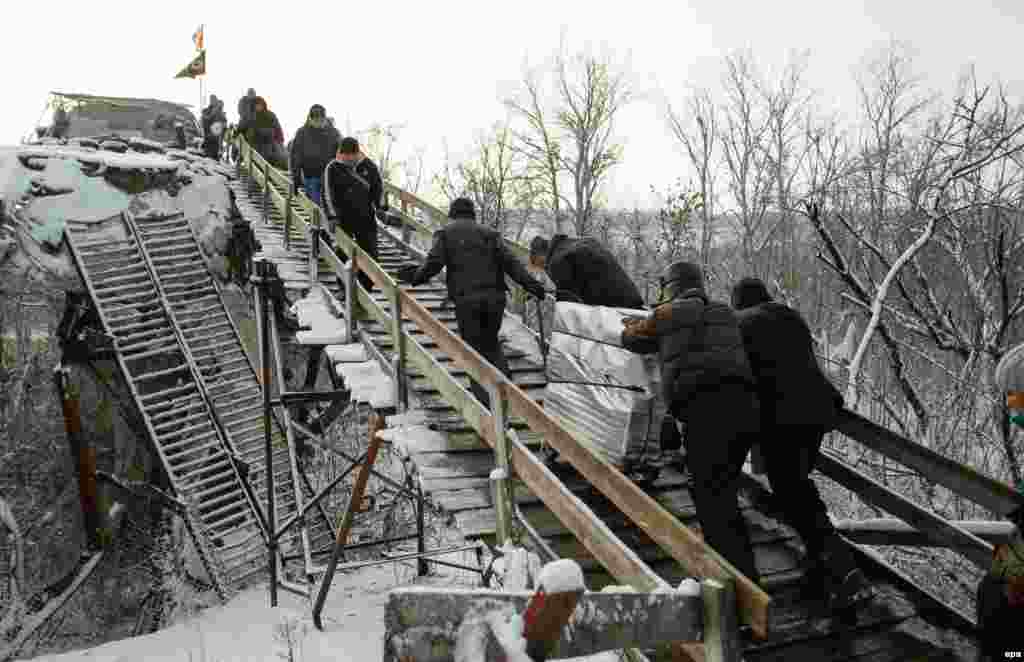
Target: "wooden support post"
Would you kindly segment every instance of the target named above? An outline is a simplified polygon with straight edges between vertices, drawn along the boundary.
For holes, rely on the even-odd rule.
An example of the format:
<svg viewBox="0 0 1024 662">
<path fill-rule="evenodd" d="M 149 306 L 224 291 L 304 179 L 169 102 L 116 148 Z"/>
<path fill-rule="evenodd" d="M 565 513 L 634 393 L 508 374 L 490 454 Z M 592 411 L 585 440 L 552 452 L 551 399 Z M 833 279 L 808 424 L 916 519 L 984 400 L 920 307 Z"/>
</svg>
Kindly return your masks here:
<svg viewBox="0 0 1024 662">
<path fill-rule="evenodd" d="M 512 506 L 512 494 L 509 488 L 511 481 L 511 462 L 506 428 L 507 412 L 507 403 L 500 385 L 491 385 L 490 390 L 490 402 L 494 424 L 496 469 L 490 478 L 497 525 L 496 529 L 498 545 L 503 545 L 511 538 Z"/>
<path fill-rule="evenodd" d="M 396 391 L 395 406 L 401 411 L 406 411 L 408 407 L 407 385 L 405 371 L 406 356 L 404 336 L 402 332 L 401 288 L 396 285 L 391 293 L 392 337 L 394 350 L 393 373 Z"/>
<path fill-rule="evenodd" d="M 374 413 L 369 416 L 369 440 L 367 454 L 365 460 L 359 469 L 347 509 L 338 530 L 333 550 L 314 604 L 313 613 L 314 624 L 319 630 L 323 631 L 322 610 L 340 558 L 342 554 L 356 514 L 361 506 L 367 483 L 382 441 L 376 433 L 385 428 L 384 418 Z"/>
<path fill-rule="evenodd" d="M 78 388 L 67 382 L 71 372 L 65 367 L 61 366 L 53 373 L 58 391 L 61 397 L 65 427 L 73 464 L 77 469 L 81 508 L 83 515 L 83 524 L 89 548 L 98 550 L 101 546 L 99 535 L 100 521 L 98 502 L 95 449 L 91 447 L 82 432 L 81 414 Z"/>
<path fill-rule="evenodd" d="M 265 162 L 262 171 L 263 188 L 262 195 L 262 219 L 264 224 L 268 224 L 269 220 L 270 195 L 269 190 L 269 164 Z"/>
<path fill-rule="evenodd" d="M 356 336 L 356 330 L 354 317 L 356 290 L 355 276 L 356 272 L 356 257 L 354 252 L 346 264 L 343 275 L 345 292 L 344 311 L 345 324 L 346 328 L 346 344 L 351 344 Z"/>
<path fill-rule="evenodd" d="M 286 251 L 290 249 L 290 236 L 292 221 L 292 209 L 294 192 L 294 186 L 289 186 L 286 203 L 284 225 L 284 246 Z"/>
<path fill-rule="evenodd" d="M 740 662 L 742 658 L 742 647 L 739 636 L 736 602 L 732 578 L 730 578 L 721 580 L 705 579 L 702 584 L 702 592 L 704 611 L 704 642 L 706 662 Z"/>
<path fill-rule="evenodd" d="M 411 237 L 411 226 L 405 221 L 405 217 L 411 215 L 407 199 L 403 196 L 401 199 L 401 209 L 403 216 L 403 221 L 401 233 L 402 239 L 405 244 L 409 244 Z"/>
<path fill-rule="evenodd" d="M 312 222 L 309 227 L 311 235 L 309 238 L 310 243 L 309 266 L 310 290 L 315 289 L 318 282 L 320 243 L 320 232 L 322 223 L 321 215 L 319 207 L 313 207 Z"/>
</svg>

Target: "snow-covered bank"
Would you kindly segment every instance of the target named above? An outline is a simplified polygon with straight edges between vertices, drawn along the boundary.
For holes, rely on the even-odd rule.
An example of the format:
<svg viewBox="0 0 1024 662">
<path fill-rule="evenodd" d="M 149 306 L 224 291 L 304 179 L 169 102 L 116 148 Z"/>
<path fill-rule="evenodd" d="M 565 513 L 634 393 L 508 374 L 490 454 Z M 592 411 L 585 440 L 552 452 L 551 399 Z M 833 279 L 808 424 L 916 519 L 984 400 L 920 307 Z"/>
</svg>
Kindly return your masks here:
<svg viewBox="0 0 1024 662">
<path fill-rule="evenodd" d="M 325 632 L 317 631 L 312 625 L 309 606 L 298 596 L 279 590 L 277 608 L 270 608 L 267 586 L 245 590 L 225 605 L 210 608 L 183 622 L 150 635 L 107 643 L 99 647 L 34 659 L 47 662 L 200 662 L 278 662 L 287 658 L 289 631 L 296 662 L 367 662 L 381 659 L 383 654 L 384 614 L 388 591 L 399 585 L 452 582 L 450 577 L 409 578 L 415 573 L 406 565 L 385 565 L 361 569 L 336 577 L 324 613 Z"/>
<path fill-rule="evenodd" d="M 61 243 L 66 222 L 95 224 L 99 238 L 120 239 L 125 235 L 118 223 L 103 223 L 128 210 L 137 216 L 183 214 L 197 234 L 212 270 L 223 277 L 227 273 L 223 254 L 227 246 L 232 208 L 227 182 L 233 173 L 227 166 L 186 151 L 165 148 L 155 143 L 133 139 L 124 141 L 108 140 L 100 142 L 82 139 L 65 145 L 49 144 L 0 147 L 0 276 L 29 279 L 59 288 L 78 277 Z"/>
</svg>

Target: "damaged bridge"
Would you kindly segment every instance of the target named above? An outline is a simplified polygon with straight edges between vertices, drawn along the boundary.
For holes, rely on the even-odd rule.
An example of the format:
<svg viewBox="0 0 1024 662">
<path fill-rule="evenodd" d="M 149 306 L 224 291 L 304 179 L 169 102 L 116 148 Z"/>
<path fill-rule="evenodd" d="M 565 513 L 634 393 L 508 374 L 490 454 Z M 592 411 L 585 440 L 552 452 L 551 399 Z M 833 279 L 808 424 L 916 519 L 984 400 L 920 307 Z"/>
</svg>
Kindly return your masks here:
<svg viewBox="0 0 1024 662">
<path fill-rule="evenodd" d="M 373 260 L 348 237 L 339 236 L 341 256 L 319 232 L 318 210 L 303 196 L 290 193 L 290 180 L 240 140 L 241 158 L 232 187 L 263 248 L 257 257 L 273 260 L 290 296 L 297 299 L 317 283 L 333 295 L 346 331 L 340 345 L 357 343 L 392 381 L 393 390 L 375 403 L 414 464 L 419 485 L 431 503 L 452 518 L 465 538 L 495 544 L 515 536 L 546 560 L 573 559 L 583 568 L 589 591 L 617 584 L 639 592 L 665 591 L 690 577 L 723 582 L 733 592 L 740 623 L 709 641 L 708 626 L 666 653 L 680 659 L 717 659 L 774 660 L 862 660 L 866 662 L 975 659 L 974 623 L 858 542 L 878 545 L 886 527 L 842 528 L 876 590 L 876 599 L 851 617 L 840 618 L 800 595 L 800 538 L 773 513 L 771 493 L 761 475 L 745 474 L 740 506 L 751 532 L 762 587 L 740 574 L 700 538 L 688 475 L 666 464 L 653 482 L 638 484 L 596 454 L 544 410 L 545 369 L 531 348 L 537 337 L 518 318 L 509 314 L 502 332 L 511 377 L 503 376 L 458 337 L 443 283 L 401 288 L 394 277 L 399 265 L 420 257 L 445 214 L 413 195 L 391 186 L 388 193 L 401 204 L 394 225 L 379 224 L 379 259 Z M 335 532 L 322 509 L 307 506 L 313 495 L 296 456 L 297 430 L 284 412 L 272 419 L 276 453 L 270 468 L 262 457 L 263 417 L 260 382 L 215 281 L 206 270 L 187 224 L 176 218 L 137 218 L 125 213 L 121 219 L 127 239 L 94 242 L 71 226 L 66 238 L 141 416 L 162 460 L 174 496 L 188 505 L 188 525 L 210 575 L 224 591 L 266 570 L 266 471 L 272 471 L 278 522 L 309 511 L 282 539 L 281 560 L 301 558 L 306 577 L 316 576 Z M 1001 529 L 945 520 L 868 477 L 830 451 L 823 451 L 819 472 L 902 522 L 886 524 L 901 545 L 941 546 L 957 550 L 968 562 L 987 568 Z M 1020 494 L 852 412 L 845 412 L 839 433 L 1002 517 L 1023 504 Z M 543 459 L 541 444 L 556 450 L 575 472 L 555 475 Z M 491 390 L 494 413 L 481 406 L 468 390 L 470 375 Z M 352 275 L 352 265 L 368 274 L 376 287 L 368 293 Z M 522 258 L 525 248 L 508 244 Z"/>
</svg>

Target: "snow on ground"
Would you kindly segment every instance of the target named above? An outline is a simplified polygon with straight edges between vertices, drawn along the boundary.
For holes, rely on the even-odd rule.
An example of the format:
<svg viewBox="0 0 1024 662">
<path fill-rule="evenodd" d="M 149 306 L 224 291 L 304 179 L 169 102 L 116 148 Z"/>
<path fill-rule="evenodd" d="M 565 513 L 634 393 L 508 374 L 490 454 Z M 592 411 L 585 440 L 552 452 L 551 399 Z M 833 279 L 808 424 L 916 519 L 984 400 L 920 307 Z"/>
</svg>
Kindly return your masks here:
<svg viewBox="0 0 1024 662">
<path fill-rule="evenodd" d="M 128 149 L 122 153 L 74 145 L 32 145 L 0 147 L 0 267 L 5 273 L 30 275 L 37 280 L 58 282 L 78 277 L 61 242 L 66 220 L 97 224 L 97 239 L 118 237 L 110 232 L 114 224 L 103 223 L 127 210 L 138 216 L 183 213 L 198 236 L 212 271 L 226 277 L 226 263 L 223 256 L 229 237 L 231 207 L 227 181 L 231 170 L 211 160 L 174 149 L 152 154 L 159 146 L 135 142 L 121 144 Z M 160 175 L 162 180 L 148 179 L 147 190 L 135 193 L 124 189 L 133 172 Z"/>
<path fill-rule="evenodd" d="M 287 647 L 283 642 L 283 627 L 290 628 L 297 643 L 294 647 L 296 662 L 368 662 L 383 659 L 384 614 L 388 591 L 397 586 L 451 581 L 443 575 L 416 580 L 404 579 L 414 572 L 406 566 L 387 565 L 364 568 L 336 576 L 324 610 L 324 633 L 315 629 L 311 620 L 311 609 L 304 599 L 284 591 L 278 591 L 278 608 L 270 608 L 268 591 L 265 585 L 245 590 L 225 605 L 210 608 L 186 621 L 149 635 L 107 643 L 99 647 L 34 659 L 45 662 L 202 662 L 279 662 L 287 657 Z"/>
</svg>

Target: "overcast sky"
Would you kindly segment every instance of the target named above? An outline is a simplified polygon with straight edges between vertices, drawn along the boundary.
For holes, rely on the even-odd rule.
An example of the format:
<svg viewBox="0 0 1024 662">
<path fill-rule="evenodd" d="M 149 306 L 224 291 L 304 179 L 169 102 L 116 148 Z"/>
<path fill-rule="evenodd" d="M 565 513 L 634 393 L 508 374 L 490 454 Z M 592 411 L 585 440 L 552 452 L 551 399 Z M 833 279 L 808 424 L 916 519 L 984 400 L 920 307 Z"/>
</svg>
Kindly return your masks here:
<svg viewBox="0 0 1024 662">
<path fill-rule="evenodd" d="M 650 184 L 661 188 L 686 173 L 684 160 L 667 131 L 656 100 L 662 90 L 678 102 L 687 83 L 714 84 L 720 74 L 721 57 L 734 49 L 750 47 L 764 71 L 778 69 L 791 49 L 811 49 L 809 80 L 826 106 L 848 109 L 856 102 L 852 68 L 892 37 L 911 42 L 919 52 L 917 65 L 931 87 L 948 92 L 965 64 L 974 63 L 982 80 L 997 77 L 1018 85 L 1024 78 L 1024 3 L 1019 0 L 805 0 L 692 0 L 680 2 L 585 2 L 517 0 L 513 2 L 244 2 L 176 0 L 165 2 L 60 0 L 36 3 L 5 0 L 0 54 L 6 63 L 4 100 L 0 107 L 0 144 L 15 143 L 38 121 L 48 90 L 159 98 L 197 104 L 198 81 L 172 78 L 194 55 L 191 35 L 200 23 L 205 23 L 209 91 L 223 98 L 232 121 L 238 99 L 250 85 L 269 101 L 290 139 L 312 103 L 323 103 L 342 129 L 362 130 L 373 123 L 404 124 L 397 155 L 424 148 L 428 175 L 440 167 L 445 138 L 453 152 L 465 148 L 477 132 L 506 117 L 501 100 L 515 90 L 526 60 L 537 63 L 555 51 L 564 28 L 570 52 L 587 46 L 610 49 L 629 69 L 635 89 L 648 97 L 623 111 L 616 124 L 626 160 L 614 170 L 607 192 L 611 205 L 648 205 Z"/>
</svg>

